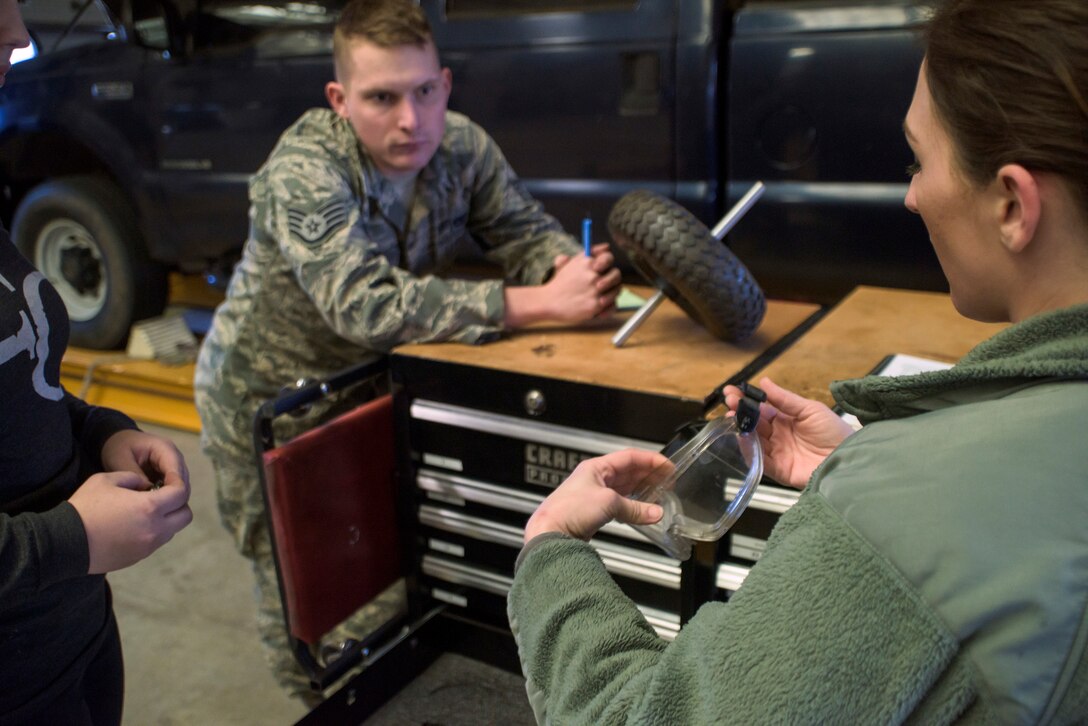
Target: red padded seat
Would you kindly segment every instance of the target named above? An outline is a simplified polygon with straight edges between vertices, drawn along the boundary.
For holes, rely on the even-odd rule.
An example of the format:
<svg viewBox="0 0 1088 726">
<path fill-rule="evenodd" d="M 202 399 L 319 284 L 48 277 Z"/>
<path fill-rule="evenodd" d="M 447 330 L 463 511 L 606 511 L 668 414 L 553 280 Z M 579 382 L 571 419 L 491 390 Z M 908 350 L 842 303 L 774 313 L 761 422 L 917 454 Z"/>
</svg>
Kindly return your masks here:
<svg viewBox="0 0 1088 726">
<path fill-rule="evenodd" d="M 276 544 L 289 630 L 297 638 L 312 645 L 400 577 L 401 554 L 396 526 L 392 395 L 381 396 L 262 454 L 273 533 Z"/>
</svg>

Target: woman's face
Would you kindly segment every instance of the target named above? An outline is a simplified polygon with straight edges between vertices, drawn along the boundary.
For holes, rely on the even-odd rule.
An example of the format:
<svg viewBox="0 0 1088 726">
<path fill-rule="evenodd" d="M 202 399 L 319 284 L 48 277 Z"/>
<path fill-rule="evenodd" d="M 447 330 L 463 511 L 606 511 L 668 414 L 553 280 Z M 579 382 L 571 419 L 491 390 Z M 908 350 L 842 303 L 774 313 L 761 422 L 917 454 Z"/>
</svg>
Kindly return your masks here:
<svg viewBox="0 0 1088 726">
<path fill-rule="evenodd" d="M 993 197 L 969 182 L 958 167 L 952 141 L 937 117 L 929 91 L 923 61 L 912 102 L 904 123 L 904 132 L 917 160 L 910 170 L 912 177 L 905 204 L 908 209 L 922 217 L 943 271 L 949 282 L 952 301 L 958 311 L 966 317 L 984 321 L 999 321 L 1008 319 L 1007 305 L 1001 293 L 1001 242 L 996 230 L 992 230 Z"/>
</svg>

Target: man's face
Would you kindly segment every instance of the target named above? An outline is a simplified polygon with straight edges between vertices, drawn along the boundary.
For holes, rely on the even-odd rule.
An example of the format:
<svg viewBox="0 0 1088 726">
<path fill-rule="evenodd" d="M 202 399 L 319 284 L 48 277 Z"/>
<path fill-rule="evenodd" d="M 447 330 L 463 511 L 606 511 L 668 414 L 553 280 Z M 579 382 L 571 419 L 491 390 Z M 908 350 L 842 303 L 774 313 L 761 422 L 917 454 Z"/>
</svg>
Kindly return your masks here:
<svg viewBox="0 0 1088 726">
<path fill-rule="evenodd" d="M 411 45 L 383 48 L 366 41 L 356 41 L 351 44 L 346 67 L 340 69 L 340 81 L 327 84 L 326 94 L 333 110 L 348 121 L 382 174 L 397 176 L 419 171 L 429 162 L 442 140 L 445 129 L 445 114 L 451 86 L 450 70 L 440 67 L 435 47 L 430 43 L 422 47 Z"/>
<path fill-rule="evenodd" d="M 22 21 L 17 0 L 0 0 L 0 87 L 4 84 L 6 74 L 11 70 L 11 58 L 15 49 L 29 46 L 29 35 Z"/>
</svg>

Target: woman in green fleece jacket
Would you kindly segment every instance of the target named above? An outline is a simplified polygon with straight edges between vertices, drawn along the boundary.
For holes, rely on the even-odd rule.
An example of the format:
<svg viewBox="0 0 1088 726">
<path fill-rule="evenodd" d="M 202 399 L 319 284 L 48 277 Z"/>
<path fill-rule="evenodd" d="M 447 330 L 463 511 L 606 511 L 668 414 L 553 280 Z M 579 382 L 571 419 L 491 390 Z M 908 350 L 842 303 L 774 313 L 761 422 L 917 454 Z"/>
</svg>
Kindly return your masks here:
<svg viewBox="0 0 1088 726">
<path fill-rule="evenodd" d="M 634 503 L 621 495 L 664 457 L 630 450 L 583 462 L 529 519 L 508 608 L 537 718 L 552 723 L 1084 723 L 1088 718 L 1088 169 L 1088 3 L 1079 0 L 953 0 L 939 7 L 926 32 L 926 56 L 903 128 L 916 156 L 906 206 L 923 217 L 959 312 L 974 319 L 1015 323 L 974 349 L 950 370 L 897 378 L 871 377 L 832 384 L 835 400 L 866 424 L 853 434 L 826 407 L 761 380 L 769 396 L 758 428 L 772 478 L 806 489 L 795 507 L 782 516 L 761 559 L 729 602 L 705 605 L 670 644 L 658 638 L 585 542 L 609 519 L 648 524 L 662 516 L 657 506 Z M 727 388 L 727 402 L 735 407 L 738 392 Z"/>
</svg>

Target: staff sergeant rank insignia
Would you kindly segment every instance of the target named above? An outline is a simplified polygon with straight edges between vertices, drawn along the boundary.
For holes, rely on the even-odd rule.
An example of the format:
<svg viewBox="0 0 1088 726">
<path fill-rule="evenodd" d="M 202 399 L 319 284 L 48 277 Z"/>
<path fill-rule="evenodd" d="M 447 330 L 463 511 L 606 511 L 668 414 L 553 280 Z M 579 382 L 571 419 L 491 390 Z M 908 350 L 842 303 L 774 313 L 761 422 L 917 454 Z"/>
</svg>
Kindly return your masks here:
<svg viewBox="0 0 1088 726">
<path fill-rule="evenodd" d="M 345 223 L 347 216 L 346 204 L 340 200 L 334 200 L 327 203 L 313 212 L 307 213 L 293 209 L 288 211 L 289 228 L 291 232 L 305 242 L 312 245 L 322 242 L 330 232 Z"/>
</svg>

